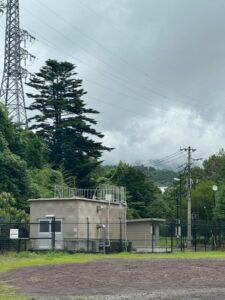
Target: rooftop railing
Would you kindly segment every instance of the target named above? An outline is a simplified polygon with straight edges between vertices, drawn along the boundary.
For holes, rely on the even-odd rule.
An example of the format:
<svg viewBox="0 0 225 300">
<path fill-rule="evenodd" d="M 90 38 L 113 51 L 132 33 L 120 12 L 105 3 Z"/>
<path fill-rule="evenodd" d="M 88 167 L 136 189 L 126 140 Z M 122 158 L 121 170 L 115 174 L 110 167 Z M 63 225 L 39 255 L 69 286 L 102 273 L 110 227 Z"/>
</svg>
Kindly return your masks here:
<svg viewBox="0 0 225 300">
<path fill-rule="evenodd" d="M 110 185 L 100 185 L 95 189 L 85 189 L 71 188 L 63 186 L 60 186 L 56 185 L 55 188 L 54 193 L 54 197 L 57 198 L 81 198 L 88 199 L 101 200 L 109 202 L 127 203 L 126 202 L 126 189 L 125 187 L 121 187 Z"/>
</svg>

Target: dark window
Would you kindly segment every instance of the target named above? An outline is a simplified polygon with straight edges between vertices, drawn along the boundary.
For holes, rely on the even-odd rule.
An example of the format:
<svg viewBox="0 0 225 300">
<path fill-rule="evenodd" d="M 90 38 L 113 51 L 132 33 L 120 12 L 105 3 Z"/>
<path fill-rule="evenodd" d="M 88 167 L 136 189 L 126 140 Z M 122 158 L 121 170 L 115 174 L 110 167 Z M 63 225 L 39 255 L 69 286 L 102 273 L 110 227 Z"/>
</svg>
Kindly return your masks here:
<svg viewBox="0 0 225 300">
<path fill-rule="evenodd" d="M 50 230 L 50 225 L 49 221 L 40 221 L 40 232 L 43 233 L 48 233 Z"/>
<path fill-rule="evenodd" d="M 55 232 L 60 233 L 61 233 L 61 221 L 55 221 Z"/>
<path fill-rule="evenodd" d="M 152 233 L 154 236 L 156 231 L 155 224 L 152 224 Z"/>
</svg>

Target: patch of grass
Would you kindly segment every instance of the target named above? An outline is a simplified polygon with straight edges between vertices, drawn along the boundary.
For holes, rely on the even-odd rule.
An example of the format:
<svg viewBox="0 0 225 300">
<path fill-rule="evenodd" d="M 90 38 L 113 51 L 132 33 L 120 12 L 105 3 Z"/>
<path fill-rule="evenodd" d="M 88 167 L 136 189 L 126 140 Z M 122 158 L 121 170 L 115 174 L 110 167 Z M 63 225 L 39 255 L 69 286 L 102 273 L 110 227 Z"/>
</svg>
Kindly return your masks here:
<svg viewBox="0 0 225 300">
<path fill-rule="evenodd" d="M 103 254 L 68 254 L 60 252 L 36 253 L 32 252 L 12 253 L 7 253 L 3 255 L 0 255 L 0 272 L 5 272 L 16 268 L 36 266 L 67 264 L 73 264 L 84 263 L 92 261 L 103 260 L 115 259 L 128 260 L 144 260 L 167 259 L 221 259 L 221 260 L 225 259 L 225 252 L 220 251 L 220 252 L 215 251 L 213 252 L 185 252 L 169 253 L 155 254 L 157 253 L 149 254 L 145 254 L 125 253 L 105 255 Z M 0 283 L 0 300 L 31 300 L 32 298 L 28 296 L 17 295 L 16 291 L 13 287 Z M 79 297 L 74 300 L 85 300 L 85 298 Z M 30 278 L 35 282 L 36 278 Z"/>
<path fill-rule="evenodd" d="M 22 295 L 16 295 L 15 288 L 5 284 L 0 283 L 0 300 L 27 300 L 31 299 L 30 297 Z"/>
<path fill-rule="evenodd" d="M 0 295 L 0 300 L 32 300 L 32 298 L 27 296 L 12 295 L 12 294 L 10 295 Z"/>
<path fill-rule="evenodd" d="M 68 254 L 60 252 L 36 253 L 31 252 L 13 253 L 8 253 L 0 256 L 0 272 L 4 272 L 10 270 L 23 267 L 40 266 L 55 264 L 84 263 L 92 261 L 100 260 L 115 259 L 138 260 L 166 259 L 225 259 L 225 252 L 219 252 L 216 251 L 212 252 L 187 252 L 169 253 L 155 254 L 157 253 L 149 254 L 143 254 L 125 253 L 105 255 L 103 254 Z"/>
</svg>

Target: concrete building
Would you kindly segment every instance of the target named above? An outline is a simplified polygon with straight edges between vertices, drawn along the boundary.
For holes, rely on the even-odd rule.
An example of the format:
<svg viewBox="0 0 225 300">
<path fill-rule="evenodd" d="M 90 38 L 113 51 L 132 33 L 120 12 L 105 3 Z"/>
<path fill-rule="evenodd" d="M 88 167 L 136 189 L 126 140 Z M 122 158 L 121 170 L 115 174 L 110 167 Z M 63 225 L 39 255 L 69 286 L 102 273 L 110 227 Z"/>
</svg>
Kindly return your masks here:
<svg viewBox="0 0 225 300">
<path fill-rule="evenodd" d="M 147 219 L 139 219 L 127 220 L 127 237 L 128 241 L 132 243 L 132 249 L 137 252 L 156 252 L 162 250 L 161 248 L 160 250 L 160 223 L 165 222 L 165 219 L 149 218 L 145 218 Z"/>
<path fill-rule="evenodd" d="M 125 190 L 115 187 L 100 188 L 98 191 L 70 189 L 68 194 L 64 191 L 55 195 L 56 197 L 52 198 L 30 199 L 30 233 L 31 249 L 40 250 L 57 249 L 73 251 L 87 251 L 94 252 L 105 251 L 105 248 L 119 247 L 126 240 L 126 213 Z"/>
</svg>

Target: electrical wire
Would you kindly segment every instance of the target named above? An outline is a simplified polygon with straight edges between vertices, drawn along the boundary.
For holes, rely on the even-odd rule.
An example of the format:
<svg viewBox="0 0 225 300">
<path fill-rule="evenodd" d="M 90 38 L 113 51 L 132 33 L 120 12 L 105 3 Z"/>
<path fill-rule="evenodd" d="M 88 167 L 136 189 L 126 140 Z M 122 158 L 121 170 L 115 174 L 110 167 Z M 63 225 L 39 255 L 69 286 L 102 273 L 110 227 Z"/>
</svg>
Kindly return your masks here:
<svg viewBox="0 0 225 300">
<path fill-rule="evenodd" d="M 165 86 L 165 83 L 162 82 L 158 80 L 153 79 L 150 75 L 149 73 L 142 69 L 140 67 L 133 63 L 132 64 L 125 59 L 121 56 L 109 49 L 95 38 L 87 34 L 77 26 L 75 26 L 75 24 L 70 22 L 65 18 L 59 14 L 54 10 L 50 7 L 41 1 L 33 0 L 37 3 L 42 7 L 44 7 L 49 10 L 53 14 L 59 18 L 64 22 L 70 26 L 74 28 L 85 38 L 95 42 L 97 45 L 109 53 L 111 54 L 109 55 L 115 56 L 124 64 L 135 70 L 135 74 L 138 71 L 140 74 L 146 77 L 152 81 L 157 81 Z M 166 96 L 159 92 L 152 89 L 148 87 L 144 86 L 144 90 L 145 89 L 158 96 L 170 101 L 170 99 Z M 188 102 L 190 99 L 192 100 L 199 103 L 199 99 L 189 96 L 188 97 L 179 91 L 179 93 L 182 97 L 187 98 Z M 88 8 L 88 6 L 84 5 L 83 6 L 87 8 Z M 183 101 L 187 105 L 187 101 Z M 93 12 L 93 11 L 94 10 L 90 9 L 89 10 Z M 211 110 L 207 109 L 205 110 L 209 111 Z M 181 101 L 180 98 L 179 97 L 179 101 Z M 80 0 L 79 3 L 81 3 L 82 4 Z M 124 39 L 124 35 L 123 33 L 123 37 Z M 124 78 L 125 80 L 128 78 Z"/>
<path fill-rule="evenodd" d="M 120 93 L 118 93 L 124 97 L 131 98 L 131 97 L 136 100 L 137 99 L 133 97 L 135 96 L 128 95 L 123 93 L 124 94 Z M 184 114 L 186 116 L 188 115 L 189 117 L 189 114 L 181 113 L 183 112 L 178 112 L 174 111 L 174 113 L 176 113 L 180 115 L 180 114 Z M 101 85 L 97 83 L 92 81 L 93 84 L 100 86 Z M 103 85 L 100 87 L 104 88 L 109 89 Z M 59 52 L 59 48 L 58 50 L 55 46 L 54 48 L 57 49 L 55 50 Z M 48 48 L 50 46 L 48 41 L 46 40 L 48 44 Z M 48 27 L 49 25 L 45 22 L 45 23 Z M 73 56 L 66 54 L 71 57 Z M 77 60 L 77 56 L 76 58 L 72 57 Z M 165 110 L 161 108 L 160 110 Z M 53 27 L 50 26 L 52 29 Z M 60 52 L 62 52 L 61 49 Z M 87 64 L 86 64 L 86 65 L 90 66 Z M 167 111 L 166 108 L 165 111 Z M 59 31 L 58 32 L 61 34 Z M 117 91 L 112 91 L 115 92 Z M 192 127 L 195 128 L 197 127 Z M 84 63 L 83 61 L 82 63 Z M 135 113 L 136 115 L 136 112 Z"/>
<path fill-rule="evenodd" d="M 185 159 L 186 159 L 186 156 L 182 153 L 179 151 L 176 152 L 171 154 L 161 158 L 162 159 L 150 160 L 138 162 L 139 166 L 141 164 L 146 164 L 146 162 L 151 165 L 158 167 L 161 167 L 167 165 L 167 166 L 174 165 L 174 162 L 180 163 L 180 160 Z"/>
<path fill-rule="evenodd" d="M 111 24 L 110 23 L 112 29 L 113 27 L 116 33 L 117 32 L 123 37 L 123 41 L 125 39 L 129 41 L 131 44 L 133 41 L 133 36 L 132 38 L 126 33 L 128 32 L 123 32 L 122 33 L 121 28 L 119 28 L 112 23 Z M 103 18 L 105 17 L 105 15 L 97 12 L 97 11 L 93 9 L 89 6 L 84 3 L 84 1 L 77 0 L 80 4 L 82 6 L 93 14 L 102 19 Z M 180 95 L 188 100 L 190 99 L 198 103 L 199 101 L 200 100 L 195 97 L 193 97 L 189 95 L 187 96 L 184 92 L 179 90 L 179 91 L 174 92 L 179 96 Z M 160 63 L 168 66 L 168 68 L 173 69 L 174 66 L 170 64 L 169 65 L 170 60 L 162 61 L 160 57 L 155 55 L 155 52 L 154 55 L 154 59 L 160 62 Z M 151 80 L 159 83 L 165 86 L 165 82 L 163 82 L 160 80 L 153 79 L 149 72 L 144 71 L 144 74 L 150 78 Z M 106 20 L 107 23 L 108 21 L 108 19 L 105 18 Z M 153 57 L 153 55 L 151 52 L 151 57 Z M 210 112 L 210 109 L 208 109 L 206 110 Z M 204 85 L 203 88 L 205 89 Z M 198 85 L 199 87 L 199 82 Z"/>
<path fill-rule="evenodd" d="M 172 157 L 182 154 L 180 153 L 182 152 L 178 151 L 176 152 L 166 156 L 159 159 L 154 160 L 157 162 L 160 162 L 171 158 Z"/>
<path fill-rule="evenodd" d="M 132 95 L 125 94 L 125 93 L 104 85 L 101 83 L 99 83 L 92 79 L 85 79 L 86 82 L 90 83 L 107 90 L 107 91 L 111 91 L 119 95 L 128 99 L 134 99 L 136 102 L 137 98 L 132 94 Z M 76 60 L 78 59 L 64 50 L 62 50 L 60 49 L 47 39 L 38 33 L 33 32 L 28 28 L 30 30 L 32 34 L 40 37 L 39 42 L 46 45 L 51 48 L 60 53 L 62 53 L 66 55 L 68 57 L 70 57 Z M 175 110 L 173 110 L 174 114 L 179 115 L 183 115 L 187 117 L 191 116 L 188 114 L 190 113 L 179 112 Z M 156 107 L 157 109 L 161 111 L 168 112 L 168 109 L 161 107 Z M 196 126 L 191 126 L 191 125 L 188 127 L 196 129 Z M 137 95 L 139 96 L 138 100 L 142 99 L 141 95 Z M 139 114 L 137 113 L 135 112 L 135 114 Z M 43 61 L 40 59 L 39 59 L 39 60 Z M 44 59 L 43 62 L 45 62 Z M 150 101 L 147 102 L 150 103 Z"/>
<path fill-rule="evenodd" d="M 175 157 L 172 159 L 159 162 L 161 163 L 154 162 L 154 159 L 152 162 L 153 164 L 158 166 L 165 165 L 165 164 L 168 165 L 174 164 L 174 162 L 177 162 L 181 160 L 186 159 L 184 156 L 177 156 L 179 157 Z"/>
<path fill-rule="evenodd" d="M 137 93 L 137 91 L 134 91 L 133 86 L 133 82 L 132 82 L 125 77 L 123 77 L 110 73 L 107 69 L 107 73 L 104 72 L 103 76 L 109 76 L 113 77 L 113 80 L 118 80 L 123 82 L 123 84 L 128 84 L 132 84 L 132 87 L 129 85 L 129 89 L 144 100 L 149 102 L 149 98 L 143 96 Z M 53 30 L 61 35 L 66 39 L 74 44 L 74 41 L 69 38 L 63 33 L 59 31 L 55 28 L 50 25 L 42 19 L 29 10 L 23 7 L 24 10 L 31 14 L 37 19 Z M 172 100 L 160 92 L 157 91 L 149 87 L 144 86 L 144 89 L 146 89 L 151 93 L 169 102 Z M 59 18 L 69 25 L 74 27 L 74 25 L 54 11 L 54 10 L 45 4 L 38 2 L 36 2 L 50 11 Z M 92 54 L 89 54 L 84 47 L 79 46 L 75 45 L 89 55 L 108 67 L 111 68 L 112 66 Z M 91 37 L 89 37 L 86 33 L 86 36 L 105 49 L 105 50 L 109 51 L 109 50 L 95 39 Z M 115 56 L 117 56 L 126 64 L 133 68 L 135 67 L 135 71 L 136 73 L 137 69 L 137 66 L 132 66 L 121 57 L 117 55 Z M 76 57 L 76 60 L 80 61 L 81 63 L 87 65 L 88 67 L 92 67 L 90 65 Z M 149 74 L 144 74 L 143 75 L 143 70 L 138 70 L 140 72 L 142 72 L 142 75 L 150 77 L 149 76 Z M 76 26 L 81 33 L 83 34 L 83 32 Z M 187 116 L 189 114 L 183 113 L 181 113 Z M 110 50 L 111 55 L 116 55 L 114 54 L 113 54 Z M 101 73 L 104 71 L 96 71 Z M 181 103 L 180 99 L 179 100 Z"/>
</svg>

